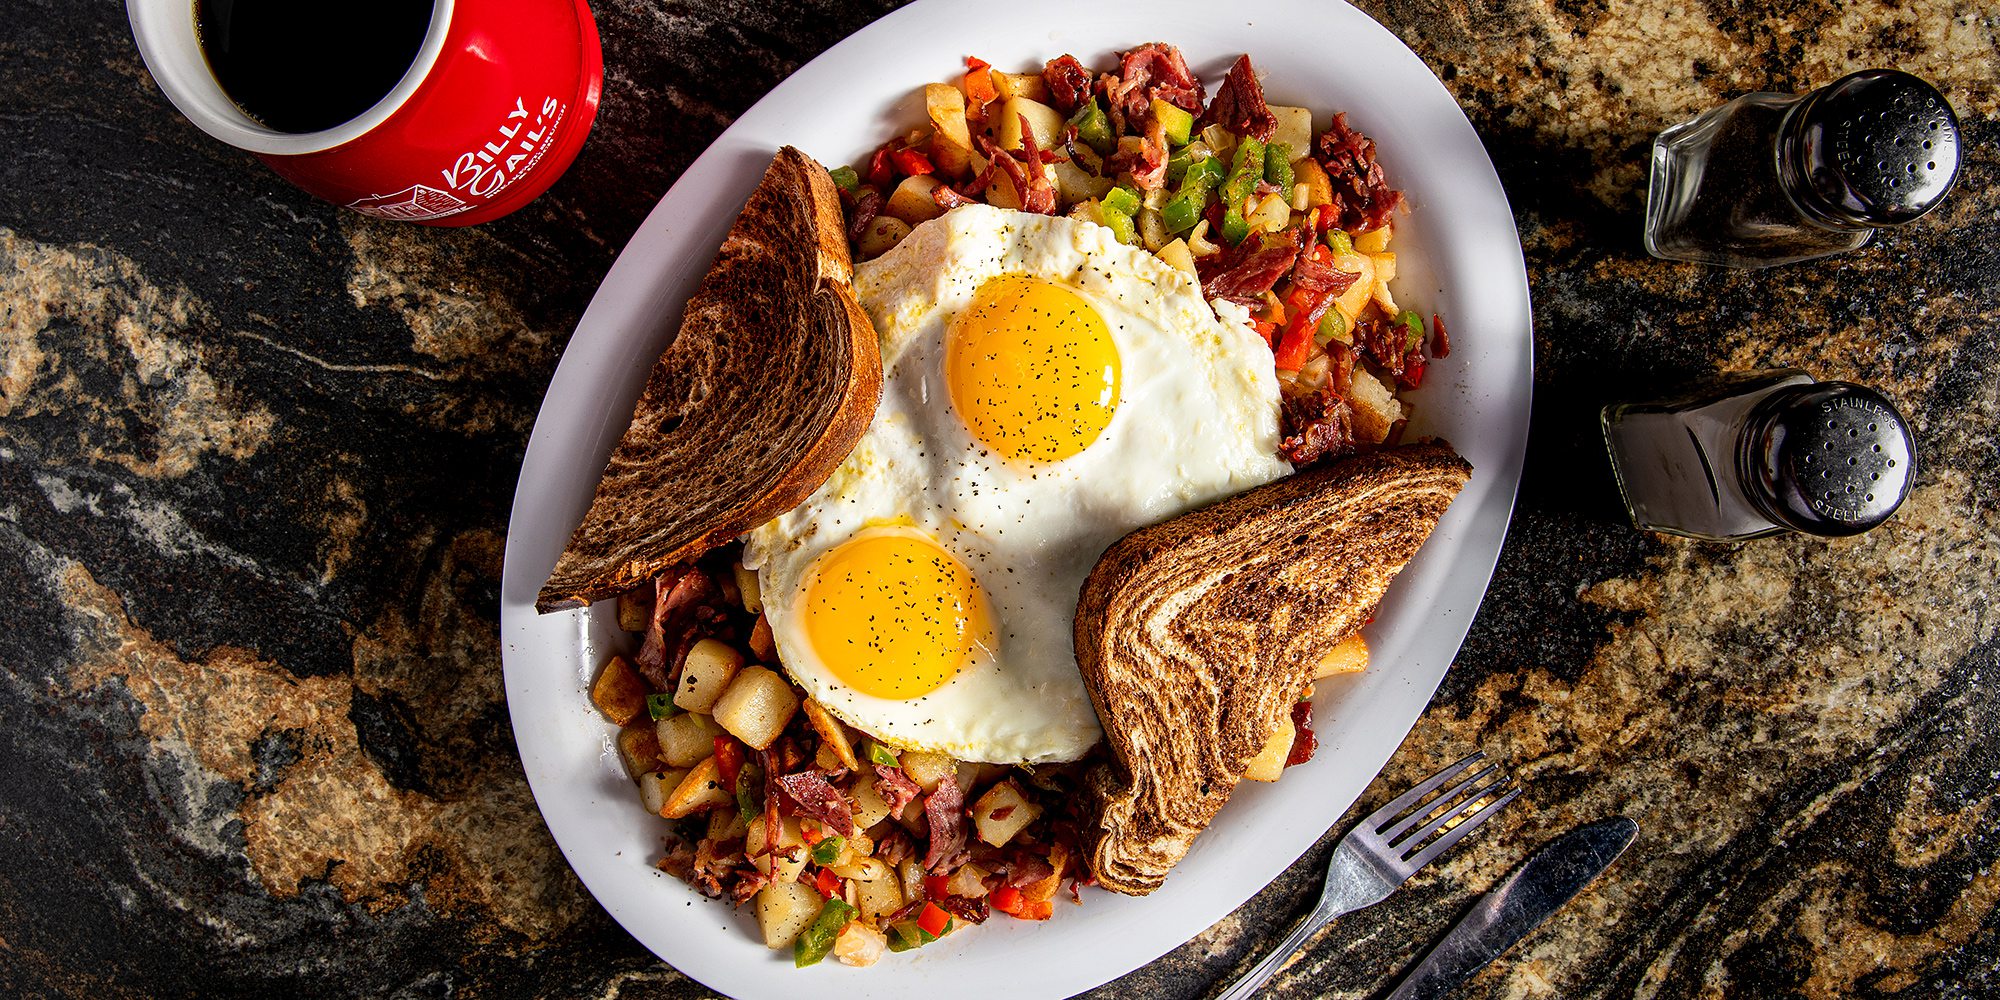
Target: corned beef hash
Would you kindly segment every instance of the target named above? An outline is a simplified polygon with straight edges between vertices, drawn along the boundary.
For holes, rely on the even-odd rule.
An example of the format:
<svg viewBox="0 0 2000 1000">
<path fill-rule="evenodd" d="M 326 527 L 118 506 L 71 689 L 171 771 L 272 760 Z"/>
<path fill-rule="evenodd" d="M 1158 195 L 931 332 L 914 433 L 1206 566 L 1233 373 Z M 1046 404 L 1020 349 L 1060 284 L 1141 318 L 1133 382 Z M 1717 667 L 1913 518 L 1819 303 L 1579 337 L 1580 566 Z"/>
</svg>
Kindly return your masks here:
<svg viewBox="0 0 2000 1000">
<path fill-rule="evenodd" d="M 753 904 L 766 943 L 808 966 L 828 956 L 861 966 L 992 917 L 1044 920 L 1094 881 L 1080 859 L 1074 776 L 1103 736 L 1078 672 L 1070 638 L 1078 589 L 1101 553 L 1121 536 L 1329 458 L 1396 443 L 1406 411 L 1396 392 L 1419 386 L 1428 360 L 1448 353 L 1444 327 L 1394 303 L 1393 214 L 1402 201 L 1375 161 L 1374 145 L 1336 115 L 1317 124 L 1306 108 L 1268 106 L 1248 55 L 1238 59 L 1210 95 L 1175 47 L 1149 42 L 1100 72 L 1065 54 L 1033 72 L 1001 72 L 974 58 L 958 81 L 924 86 L 927 124 L 881 145 L 863 164 L 835 169 L 855 261 L 853 292 L 881 339 L 882 402 L 853 452 L 803 504 L 694 564 L 678 567 L 618 599 L 620 626 L 642 636 L 636 655 L 612 657 L 592 688 L 646 809 L 671 821 L 662 868 L 711 897 Z M 1250 764 L 1247 777 L 1268 781 L 1314 754 L 1309 702 L 1302 695 L 1292 719 Z M 1319 664 L 1313 676 L 1363 669 L 1368 650 L 1356 635 Z"/>
</svg>

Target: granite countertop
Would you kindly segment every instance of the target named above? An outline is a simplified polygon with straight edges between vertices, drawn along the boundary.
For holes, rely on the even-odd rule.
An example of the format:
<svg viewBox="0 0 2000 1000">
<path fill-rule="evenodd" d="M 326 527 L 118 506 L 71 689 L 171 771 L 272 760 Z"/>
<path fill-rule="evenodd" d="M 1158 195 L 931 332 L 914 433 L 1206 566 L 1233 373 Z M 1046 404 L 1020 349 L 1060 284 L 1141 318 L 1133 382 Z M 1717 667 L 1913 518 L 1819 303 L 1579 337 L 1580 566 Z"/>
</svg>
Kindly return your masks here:
<svg viewBox="0 0 2000 1000">
<path fill-rule="evenodd" d="M 1340 921 L 1276 978 L 1271 996 L 1372 996 L 1535 843 L 1579 822 L 1619 812 L 1640 821 L 1640 840 L 1611 872 L 1462 992 L 1463 997 L 1945 997 L 2000 993 L 2000 702 L 1996 677 L 2000 290 L 2000 13 L 1971 3 L 1903 2 L 1656 5 L 1605 0 L 1363 4 L 1434 68 L 1482 134 L 1513 202 L 1538 313 L 1536 400 L 1525 484 L 1490 593 L 1443 688 L 1349 821 L 1448 760 L 1481 746 L 1524 779 L 1528 795 L 1490 830 L 1386 903 Z M 524 212 L 465 231 L 375 221 L 313 200 L 174 114 L 136 56 L 119 3 L 18 0 L 0 34 L 0 408 L 0 994 L 35 995 L 696 996 L 707 993 L 646 953 L 583 892 L 542 825 L 521 773 L 502 700 L 497 625 L 502 544 L 514 479 L 546 382 L 590 293 L 653 202 L 731 119 L 806 59 L 890 9 L 882 4 L 597 1 L 608 75 L 595 135 L 567 176 Z M 1764 273 L 1733 273 L 1648 259 L 1637 240 L 1649 138 L 1660 127 L 1747 90 L 1801 91 L 1867 66 L 1898 66 L 1937 82 L 1959 111 L 1969 142 L 1962 184 L 1938 213 L 1859 252 Z M 1901 403 L 1921 442 L 1919 483 L 1894 521 L 1849 541 L 1782 538 L 1729 547 L 1637 533 L 1621 519 L 1596 439 L 1595 409 L 1693 374 L 1776 365 L 1875 384 Z M 1330 838 L 1233 916 L 1098 995 L 1198 996 L 1245 963 L 1309 904 Z"/>
</svg>

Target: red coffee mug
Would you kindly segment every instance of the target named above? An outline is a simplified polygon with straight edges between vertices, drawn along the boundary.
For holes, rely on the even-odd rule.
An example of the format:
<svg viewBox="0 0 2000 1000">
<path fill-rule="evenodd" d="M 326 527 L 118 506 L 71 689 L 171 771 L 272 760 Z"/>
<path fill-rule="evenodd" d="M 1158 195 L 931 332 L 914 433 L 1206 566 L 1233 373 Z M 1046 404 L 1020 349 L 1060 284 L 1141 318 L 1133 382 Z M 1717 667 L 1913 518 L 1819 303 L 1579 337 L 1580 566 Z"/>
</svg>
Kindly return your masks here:
<svg viewBox="0 0 2000 1000">
<path fill-rule="evenodd" d="M 412 65 L 385 98 L 351 121 L 318 132 L 288 133 L 269 129 L 242 111 L 220 85 L 202 53 L 192 0 L 127 0 L 128 16 L 143 60 L 170 101 L 199 128 L 225 143 L 252 152 L 288 180 L 316 196 L 370 215 L 439 226 L 469 226 L 505 215 L 526 204 L 553 184 L 578 153 L 594 120 L 602 89 L 602 58 L 596 25 L 585 0 L 434 0 L 429 29 Z"/>
</svg>

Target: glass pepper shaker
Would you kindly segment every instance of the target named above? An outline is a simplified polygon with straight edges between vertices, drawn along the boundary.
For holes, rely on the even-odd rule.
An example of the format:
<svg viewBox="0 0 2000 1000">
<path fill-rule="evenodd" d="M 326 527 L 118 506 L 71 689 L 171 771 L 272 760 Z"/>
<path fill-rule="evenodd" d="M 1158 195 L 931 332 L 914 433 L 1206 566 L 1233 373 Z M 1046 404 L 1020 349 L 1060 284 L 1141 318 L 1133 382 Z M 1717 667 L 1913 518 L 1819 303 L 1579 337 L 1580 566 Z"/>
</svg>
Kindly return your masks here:
<svg viewBox="0 0 2000 1000">
<path fill-rule="evenodd" d="M 1905 420 L 1889 400 L 1868 387 L 1838 381 L 1818 382 L 1802 371 L 1782 369 L 1717 376 L 1663 400 L 1609 405 L 1602 411 L 1602 427 L 1614 472 L 1633 524 L 1642 529 L 1717 541 L 1748 539 L 1793 530 L 1825 536 L 1855 535 L 1885 521 L 1905 498 L 1914 478 L 1914 444 Z"/>
<path fill-rule="evenodd" d="M 1950 106 L 1936 89 L 1914 76 L 1894 70 L 1867 70 L 1802 96 L 1772 93 L 1751 93 L 1661 132 L 1654 143 L 1646 212 L 1645 245 L 1654 256 L 1743 268 L 1764 267 L 1834 254 L 1866 245 L 1877 228 L 1907 224 L 1935 208 L 1954 184 L 1960 160 L 1958 123 Z"/>
</svg>

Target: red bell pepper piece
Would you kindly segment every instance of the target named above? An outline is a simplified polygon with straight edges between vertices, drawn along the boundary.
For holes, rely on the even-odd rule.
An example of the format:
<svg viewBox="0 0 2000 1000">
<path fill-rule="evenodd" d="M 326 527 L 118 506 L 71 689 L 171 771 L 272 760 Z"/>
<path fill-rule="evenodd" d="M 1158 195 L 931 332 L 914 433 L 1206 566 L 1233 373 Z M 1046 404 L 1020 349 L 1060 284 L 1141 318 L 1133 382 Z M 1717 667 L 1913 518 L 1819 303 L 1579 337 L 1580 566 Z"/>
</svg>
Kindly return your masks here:
<svg viewBox="0 0 2000 1000">
<path fill-rule="evenodd" d="M 1316 234 L 1320 234 L 1331 228 L 1335 228 L 1339 213 L 1339 209 L 1331 204 L 1324 204 L 1316 207 L 1313 225 Z"/>
<path fill-rule="evenodd" d="M 729 736 L 719 735 L 714 738 L 714 755 L 723 787 L 733 791 L 737 786 L 737 779 L 744 761 L 744 754 L 742 746 Z"/>
<path fill-rule="evenodd" d="M 1002 886 L 992 892 L 989 898 L 993 909 L 1012 915 L 1018 911 L 1025 900 L 1021 892 L 1013 886 Z"/>
<path fill-rule="evenodd" d="M 1303 314 L 1297 314 L 1286 326 L 1283 337 L 1276 349 L 1275 368 L 1284 371 L 1296 371 L 1301 368 L 1309 356 L 1313 341 L 1312 336 L 1314 329 L 1312 325 L 1302 322 Z"/>
<path fill-rule="evenodd" d="M 1291 715 L 1295 728 L 1295 737 L 1289 750 L 1286 762 L 1287 767 L 1299 765 L 1311 760 L 1317 750 L 1318 742 L 1312 727 L 1312 703 L 1308 700 L 1296 702 L 1291 711 Z"/>
<path fill-rule="evenodd" d="M 1275 333 L 1278 327 L 1276 323 L 1266 320 L 1259 320 L 1254 323 L 1255 332 L 1261 337 L 1268 347 L 1274 346 Z"/>
<path fill-rule="evenodd" d="M 899 172 L 909 176 L 920 176 L 934 173 L 934 166 L 927 156 L 919 150 L 908 148 L 893 151 L 889 154 L 891 161 Z"/>
<path fill-rule="evenodd" d="M 923 882 L 927 896 L 933 899 L 942 898 L 949 894 L 947 888 L 947 877 L 940 875 L 924 876 Z"/>
<path fill-rule="evenodd" d="M 950 913 L 927 901 L 918 918 L 918 927 L 934 937 L 942 935 L 950 923 Z"/>
<path fill-rule="evenodd" d="M 841 887 L 841 880 L 830 871 L 821 868 L 816 876 L 813 886 L 817 892 L 827 899 L 831 899 L 840 895 Z"/>
<path fill-rule="evenodd" d="M 991 63 L 969 55 L 966 59 L 967 71 L 963 77 L 965 94 L 970 101 L 976 101 L 983 104 L 994 100 L 998 95 L 989 72 Z"/>
<path fill-rule="evenodd" d="M 887 189 L 893 179 L 889 146 L 885 145 L 877 149 L 871 158 L 865 179 L 870 184 L 879 189 Z"/>
</svg>

